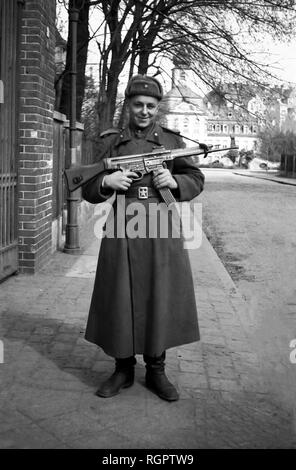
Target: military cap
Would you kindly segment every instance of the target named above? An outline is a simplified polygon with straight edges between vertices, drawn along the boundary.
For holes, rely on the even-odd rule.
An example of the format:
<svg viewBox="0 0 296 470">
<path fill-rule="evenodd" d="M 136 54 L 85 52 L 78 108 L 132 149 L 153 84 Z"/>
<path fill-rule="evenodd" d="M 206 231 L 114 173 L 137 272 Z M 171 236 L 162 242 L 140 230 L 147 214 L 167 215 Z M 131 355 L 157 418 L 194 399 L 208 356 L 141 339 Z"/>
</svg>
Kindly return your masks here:
<svg viewBox="0 0 296 470">
<path fill-rule="evenodd" d="M 161 101 L 163 94 L 163 90 L 161 85 L 158 80 L 153 77 L 148 76 L 139 74 L 132 77 L 128 83 L 127 87 L 125 91 L 125 97 L 129 98 L 136 95 L 141 95 L 154 97 Z"/>
</svg>

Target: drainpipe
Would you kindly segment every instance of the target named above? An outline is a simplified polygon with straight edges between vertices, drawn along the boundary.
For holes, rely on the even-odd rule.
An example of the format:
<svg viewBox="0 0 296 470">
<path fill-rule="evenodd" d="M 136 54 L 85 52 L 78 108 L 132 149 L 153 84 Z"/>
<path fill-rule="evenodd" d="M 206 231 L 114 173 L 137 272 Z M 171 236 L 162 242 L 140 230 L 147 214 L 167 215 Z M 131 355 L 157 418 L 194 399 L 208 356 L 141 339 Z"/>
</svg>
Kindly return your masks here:
<svg viewBox="0 0 296 470">
<path fill-rule="evenodd" d="M 75 6 L 75 0 L 73 2 L 73 6 L 69 11 L 69 19 L 70 37 L 72 38 L 71 49 L 71 68 L 70 72 L 71 80 L 70 123 L 69 134 L 70 150 L 70 167 L 77 165 L 76 145 L 76 89 L 77 67 L 77 25 L 79 18 L 79 10 Z M 71 193 L 68 191 L 67 204 L 67 212 L 66 235 L 65 243 L 63 252 L 70 254 L 80 254 L 78 217 L 79 189 Z"/>
</svg>

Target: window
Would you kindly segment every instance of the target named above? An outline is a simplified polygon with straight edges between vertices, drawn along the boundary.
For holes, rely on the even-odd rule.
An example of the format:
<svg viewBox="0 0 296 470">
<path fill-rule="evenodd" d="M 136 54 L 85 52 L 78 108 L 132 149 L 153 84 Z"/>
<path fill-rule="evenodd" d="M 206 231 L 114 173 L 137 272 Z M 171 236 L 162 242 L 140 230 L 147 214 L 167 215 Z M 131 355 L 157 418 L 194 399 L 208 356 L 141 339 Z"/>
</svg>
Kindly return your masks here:
<svg viewBox="0 0 296 470">
<path fill-rule="evenodd" d="M 223 131 L 224 133 L 228 133 L 228 125 L 224 125 L 223 127 Z"/>
</svg>

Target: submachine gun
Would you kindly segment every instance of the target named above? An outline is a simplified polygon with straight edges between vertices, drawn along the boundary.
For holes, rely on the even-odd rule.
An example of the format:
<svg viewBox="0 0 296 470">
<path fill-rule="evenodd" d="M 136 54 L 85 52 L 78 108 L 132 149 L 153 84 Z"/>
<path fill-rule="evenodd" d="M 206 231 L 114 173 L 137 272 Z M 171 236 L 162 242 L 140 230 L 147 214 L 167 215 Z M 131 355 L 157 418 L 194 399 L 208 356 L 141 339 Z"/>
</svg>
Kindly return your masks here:
<svg viewBox="0 0 296 470">
<path fill-rule="evenodd" d="M 120 156 L 102 159 L 98 162 L 90 165 L 76 166 L 64 170 L 64 174 L 67 184 L 68 189 L 71 193 L 85 184 L 100 173 L 106 170 L 129 170 L 134 172 L 139 176 L 133 180 L 141 180 L 144 174 L 156 172 L 161 168 L 166 167 L 166 162 L 174 160 L 175 158 L 188 157 L 192 157 L 205 154 L 230 150 L 237 150 L 239 146 L 232 146 L 234 147 L 204 150 L 199 147 L 194 147 L 183 149 L 175 149 L 171 150 L 161 149 L 148 153 L 133 155 Z M 158 190 L 166 204 L 176 201 L 175 200 L 169 188 L 163 188 Z"/>
</svg>

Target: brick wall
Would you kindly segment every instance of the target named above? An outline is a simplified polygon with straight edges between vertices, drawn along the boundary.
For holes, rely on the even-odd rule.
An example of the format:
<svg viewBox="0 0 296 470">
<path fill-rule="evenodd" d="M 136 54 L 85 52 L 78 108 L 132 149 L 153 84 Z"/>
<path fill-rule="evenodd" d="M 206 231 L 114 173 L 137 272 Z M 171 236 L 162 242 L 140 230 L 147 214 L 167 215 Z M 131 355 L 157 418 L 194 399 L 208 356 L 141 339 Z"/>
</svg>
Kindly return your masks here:
<svg viewBox="0 0 296 470">
<path fill-rule="evenodd" d="M 26 0 L 22 11 L 21 28 L 20 61 L 20 108 L 19 141 L 20 145 L 19 160 L 19 201 L 18 205 L 19 213 L 19 268 L 21 272 L 34 272 L 46 262 L 51 252 L 52 193 L 53 134 L 53 116 L 55 95 L 54 90 L 54 79 L 55 75 L 54 62 L 55 33 L 54 29 L 55 15 L 55 0 Z"/>
</svg>

